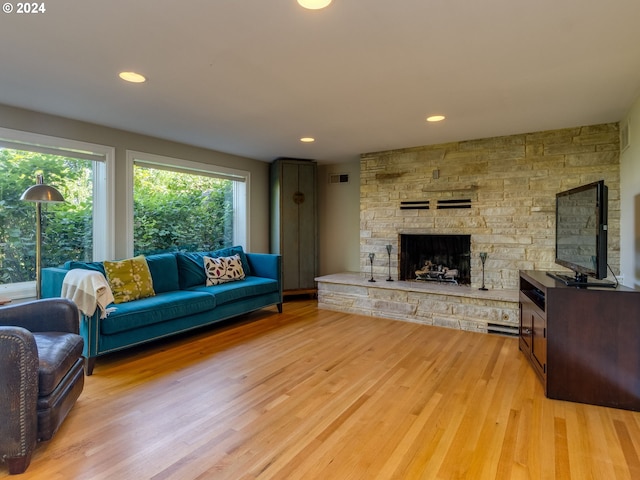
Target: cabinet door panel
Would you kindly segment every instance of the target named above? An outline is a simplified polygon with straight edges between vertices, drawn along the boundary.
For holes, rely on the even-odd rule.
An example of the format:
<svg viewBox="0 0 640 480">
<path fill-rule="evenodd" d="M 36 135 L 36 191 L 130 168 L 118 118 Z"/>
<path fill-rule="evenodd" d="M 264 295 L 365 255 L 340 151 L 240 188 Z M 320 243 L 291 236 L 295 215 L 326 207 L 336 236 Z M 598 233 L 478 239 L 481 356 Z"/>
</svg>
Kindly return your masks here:
<svg viewBox="0 0 640 480">
<path fill-rule="evenodd" d="M 281 233 L 281 248 L 283 256 L 282 269 L 283 267 L 283 288 L 287 290 L 299 288 L 300 274 L 300 247 L 301 245 L 299 235 L 299 210 L 296 199 L 299 192 L 298 177 L 298 165 L 292 164 L 282 164 L 281 192 L 282 196 L 281 201 L 282 221 L 285 222 L 282 226 Z"/>
<path fill-rule="evenodd" d="M 316 262 L 316 244 L 317 240 L 316 223 L 316 199 L 315 190 L 316 184 L 315 171 L 316 173 L 315 165 L 300 165 L 298 172 L 298 189 L 304 196 L 304 200 L 298 204 L 298 227 L 299 243 L 300 247 L 299 252 L 299 288 L 304 289 L 308 289 L 315 288 Z"/>
<path fill-rule="evenodd" d="M 520 304 L 521 308 L 520 329 L 520 338 L 524 343 L 527 349 L 526 353 L 530 354 L 531 347 L 532 341 L 531 343 L 533 329 L 532 310 L 532 304 L 528 299 L 522 300 Z"/>
<path fill-rule="evenodd" d="M 531 348 L 532 350 L 532 356 L 537 363 L 543 374 L 546 374 L 546 361 L 547 357 L 546 346 L 546 323 L 544 318 L 536 312 L 532 310 L 532 317 L 533 331 Z"/>
</svg>

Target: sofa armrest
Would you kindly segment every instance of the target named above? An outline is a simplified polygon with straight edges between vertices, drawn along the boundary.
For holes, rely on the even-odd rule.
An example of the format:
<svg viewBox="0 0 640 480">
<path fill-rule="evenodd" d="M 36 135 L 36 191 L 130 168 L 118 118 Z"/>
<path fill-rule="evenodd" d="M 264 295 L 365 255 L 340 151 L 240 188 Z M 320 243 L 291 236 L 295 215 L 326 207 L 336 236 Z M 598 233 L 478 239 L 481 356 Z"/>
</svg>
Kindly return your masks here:
<svg viewBox="0 0 640 480">
<path fill-rule="evenodd" d="M 251 253 L 245 253 L 253 275 L 260 277 L 268 278 L 277 280 L 281 282 L 282 275 L 281 270 L 281 255 L 277 254 Z"/>
<path fill-rule="evenodd" d="M 32 454 L 37 442 L 38 357 L 36 343 L 32 334 L 26 329 L 19 327 L 0 326 L 0 375 L 2 386 L 0 393 L 0 454 L 9 466 L 10 473 L 22 473 L 29 464 Z"/>
<path fill-rule="evenodd" d="M 76 305 L 70 300 L 62 298 L 51 298 L 32 301 L 0 308 L 0 325 L 21 327 L 32 332 L 42 332 L 46 331 L 65 332 L 79 334 L 79 311 Z"/>
<path fill-rule="evenodd" d="M 64 268 L 54 267 L 48 267 L 42 269 L 41 273 L 42 277 L 42 290 L 41 294 L 42 298 L 56 298 L 61 296 L 63 282 L 68 270 Z"/>
</svg>

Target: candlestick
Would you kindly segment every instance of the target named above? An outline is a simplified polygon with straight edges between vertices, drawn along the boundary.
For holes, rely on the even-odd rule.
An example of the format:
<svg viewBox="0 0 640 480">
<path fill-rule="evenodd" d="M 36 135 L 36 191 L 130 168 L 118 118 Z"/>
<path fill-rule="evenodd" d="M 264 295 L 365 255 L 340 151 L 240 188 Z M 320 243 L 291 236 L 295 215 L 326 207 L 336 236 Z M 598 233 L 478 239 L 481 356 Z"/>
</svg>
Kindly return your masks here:
<svg viewBox="0 0 640 480">
<path fill-rule="evenodd" d="M 391 277 L 391 256 L 392 246 L 393 245 L 390 244 L 386 245 L 386 250 L 388 254 L 388 261 L 389 275 L 387 279 L 387 281 L 393 281 L 393 279 Z"/>
<path fill-rule="evenodd" d="M 373 277 L 373 262 L 375 257 L 375 253 L 369 253 L 370 266 L 371 272 L 371 277 L 369 280 L 369 282 L 375 282 L 375 280 Z"/>
<path fill-rule="evenodd" d="M 487 289 L 485 286 L 485 262 L 487 258 L 487 253 L 485 252 L 480 252 L 479 256 L 480 256 L 481 261 L 482 265 L 482 286 L 478 289 L 481 290 L 486 291 Z"/>
</svg>

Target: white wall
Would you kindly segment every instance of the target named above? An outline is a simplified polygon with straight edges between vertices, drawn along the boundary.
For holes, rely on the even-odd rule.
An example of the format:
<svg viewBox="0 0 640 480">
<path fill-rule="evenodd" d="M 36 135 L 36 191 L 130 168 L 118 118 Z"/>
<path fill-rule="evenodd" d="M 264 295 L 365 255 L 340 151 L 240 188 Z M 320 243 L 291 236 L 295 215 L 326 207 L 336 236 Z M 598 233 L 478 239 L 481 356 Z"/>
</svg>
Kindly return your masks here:
<svg viewBox="0 0 640 480">
<path fill-rule="evenodd" d="M 627 123 L 628 129 L 629 146 L 621 153 L 620 164 L 621 224 L 621 236 L 620 240 L 621 258 L 621 273 L 624 277 L 623 284 L 629 287 L 640 289 L 640 95 L 631 107 L 629 113 L 621 122 L 621 131 Z"/>
<path fill-rule="evenodd" d="M 360 160 L 330 165 L 319 165 L 318 169 L 319 239 L 319 275 L 325 275 L 350 271 L 355 272 L 359 271 L 360 196 Z M 349 174 L 349 183 L 329 184 L 329 178 L 330 174 Z"/>
</svg>

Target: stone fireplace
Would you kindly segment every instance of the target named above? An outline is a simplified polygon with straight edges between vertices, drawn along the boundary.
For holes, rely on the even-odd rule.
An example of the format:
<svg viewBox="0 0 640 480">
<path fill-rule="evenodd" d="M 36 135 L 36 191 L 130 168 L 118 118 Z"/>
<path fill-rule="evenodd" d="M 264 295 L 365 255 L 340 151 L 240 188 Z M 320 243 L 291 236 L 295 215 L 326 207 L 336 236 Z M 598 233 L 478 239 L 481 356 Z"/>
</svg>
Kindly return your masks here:
<svg viewBox="0 0 640 480">
<path fill-rule="evenodd" d="M 619 271 L 619 129 L 617 123 L 606 124 L 361 154 L 360 187 L 360 271 L 326 276 L 319 279 L 318 306 L 322 308 L 476 331 L 518 334 L 518 300 L 519 270 L 558 270 L 555 260 L 555 193 L 603 178 L 609 187 L 609 262 L 615 271 Z M 438 280 L 439 271 L 458 269 L 460 286 Z M 417 281 L 415 271 L 423 270 L 424 278 L 435 276 L 435 280 Z M 479 252 L 487 252 L 484 274 Z M 441 247 L 439 242 L 451 239 L 453 246 Z"/>
<path fill-rule="evenodd" d="M 446 261 L 435 258 L 430 262 L 460 269 L 465 284 L 477 290 L 484 282 L 479 252 L 487 252 L 484 280 L 488 289 L 517 289 L 520 270 L 560 270 L 555 263 L 555 193 L 603 178 L 609 187 L 609 262 L 618 272 L 619 254 L 619 204 L 616 200 L 619 188 L 619 141 L 617 123 L 574 128 L 370 153 L 361 155 L 360 188 L 360 263 L 362 273 L 384 278 L 390 274 L 396 280 L 413 280 L 412 275 L 429 258 L 420 258 L 421 252 L 411 252 L 419 257 L 408 261 L 402 244 L 404 236 L 435 235 L 431 245 L 422 245 L 424 250 L 435 248 L 434 255 L 447 257 Z M 452 267 L 444 263 L 456 262 L 447 251 L 440 252 L 437 240 L 458 235 L 471 237 L 470 249 L 458 253 L 466 262 Z M 392 259 L 387 260 L 386 245 L 392 245 Z M 373 266 L 369 262 L 369 253 L 376 254 Z"/>
<path fill-rule="evenodd" d="M 470 235 L 442 235 L 420 234 L 400 234 L 399 280 L 450 283 L 468 286 L 471 282 L 470 247 L 471 239 Z"/>
</svg>

